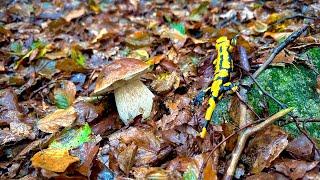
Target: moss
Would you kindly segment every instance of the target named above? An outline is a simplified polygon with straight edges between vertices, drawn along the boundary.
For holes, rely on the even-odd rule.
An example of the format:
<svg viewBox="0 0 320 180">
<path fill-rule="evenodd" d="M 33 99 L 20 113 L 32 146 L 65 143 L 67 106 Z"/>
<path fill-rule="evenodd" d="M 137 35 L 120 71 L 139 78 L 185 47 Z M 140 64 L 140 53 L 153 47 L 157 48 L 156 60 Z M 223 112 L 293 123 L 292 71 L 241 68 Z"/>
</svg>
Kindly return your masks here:
<svg viewBox="0 0 320 180">
<path fill-rule="evenodd" d="M 317 74 L 313 71 L 305 66 L 301 65 L 289 65 L 285 67 L 271 67 L 266 70 L 258 77 L 258 81 L 264 89 L 280 101 L 286 104 L 288 107 L 295 107 L 294 114 L 302 118 L 316 118 L 320 117 L 320 97 L 317 93 L 315 87 Z M 274 101 L 267 97 L 263 96 L 261 92 L 255 84 L 252 90 L 248 94 L 249 103 L 251 104 L 258 113 L 262 113 L 263 111 L 267 111 L 271 114 L 277 113 L 280 109 L 278 105 Z M 320 70 L 320 48 L 312 48 L 302 55 L 302 57 L 310 59 L 310 63 L 314 64 Z M 306 126 L 307 130 L 316 138 L 320 139 L 320 135 L 317 131 L 320 127 L 320 123 L 307 123 Z M 295 136 L 299 133 L 294 124 L 290 124 L 284 127 L 284 128 Z"/>
</svg>

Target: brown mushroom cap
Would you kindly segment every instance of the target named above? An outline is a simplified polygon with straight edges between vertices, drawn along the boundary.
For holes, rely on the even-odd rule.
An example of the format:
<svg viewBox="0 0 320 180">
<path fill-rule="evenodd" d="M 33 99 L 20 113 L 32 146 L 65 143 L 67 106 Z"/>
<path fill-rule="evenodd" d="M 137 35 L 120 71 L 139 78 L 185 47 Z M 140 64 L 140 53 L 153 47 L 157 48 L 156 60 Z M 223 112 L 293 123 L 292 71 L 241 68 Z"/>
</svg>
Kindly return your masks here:
<svg viewBox="0 0 320 180">
<path fill-rule="evenodd" d="M 102 71 L 99 75 L 97 80 L 96 83 L 95 89 L 92 95 L 96 96 L 97 95 L 102 95 L 119 87 L 126 83 L 129 80 L 138 77 L 142 74 L 148 69 L 149 65 L 142 61 L 137 59 L 129 58 L 126 58 L 122 59 L 116 60 L 105 66 Z"/>
</svg>

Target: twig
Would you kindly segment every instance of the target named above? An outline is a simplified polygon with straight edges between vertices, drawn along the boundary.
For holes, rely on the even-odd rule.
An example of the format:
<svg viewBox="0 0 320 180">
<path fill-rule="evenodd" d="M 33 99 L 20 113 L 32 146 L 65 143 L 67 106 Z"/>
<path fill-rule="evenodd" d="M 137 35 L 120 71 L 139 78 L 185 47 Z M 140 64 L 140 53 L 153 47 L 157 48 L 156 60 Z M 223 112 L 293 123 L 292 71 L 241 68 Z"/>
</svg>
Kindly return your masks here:
<svg viewBox="0 0 320 180">
<path fill-rule="evenodd" d="M 287 45 L 291 43 L 296 39 L 304 32 L 308 29 L 309 25 L 304 25 L 301 29 L 295 32 L 294 32 L 290 35 L 289 35 L 287 39 L 280 44 L 274 49 L 273 50 L 271 54 L 268 58 L 262 65 L 253 75 L 254 78 L 257 78 L 267 67 L 274 59 Z"/>
<path fill-rule="evenodd" d="M 231 180 L 233 176 L 235 170 L 241 154 L 245 146 L 247 139 L 253 134 L 264 128 L 265 128 L 273 123 L 278 119 L 284 116 L 294 109 L 292 108 L 289 108 L 282 110 L 275 114 L 270 117 L 264 121 L 252 127 L 250 127 L 243 131 L 243 132 L 239 138 L 239 140 L 232 154 L 232 156 L 231 161 L 223 179 L 227 180 Z"/>
</svg>

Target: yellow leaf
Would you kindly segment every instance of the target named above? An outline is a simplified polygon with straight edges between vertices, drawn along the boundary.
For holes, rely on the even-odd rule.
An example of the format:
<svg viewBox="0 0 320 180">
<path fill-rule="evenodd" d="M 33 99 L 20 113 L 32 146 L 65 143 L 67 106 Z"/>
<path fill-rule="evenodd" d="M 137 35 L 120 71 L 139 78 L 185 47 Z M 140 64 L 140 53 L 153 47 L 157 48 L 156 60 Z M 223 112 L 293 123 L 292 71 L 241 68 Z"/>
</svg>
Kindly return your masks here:
<svg viewBox="0 0 320 180">
<path fill-rule="evenodd" d="M 274 32 L 276 33 L 272 32 L 265 32 L 263 37 L 270 37 L 274 39 L 276 41 L 278 41 L 282 39 L 283 38 L 287 37 L 292 33 L 288 32 Z"/>
<path fill-rule="evenodd" d="M 59 109 L 43 118 L 39 120 L 37 125 L 40 130 L 44 132 L 50 133 L 54 133 L 58 131 L 60 127 L 66 127 L 71 126 L 71 125 L 77 117 L 77 114 L 75 110 L 71 105 L 69 108 L 65 109 Z"/>
<path fill-rule="evenodd" d="M 71 156 L 69 154 L 68 150 L 62 149 L 47 149 L 40 151 L 34 155 L 31 159 L 32 163 L 32 166 L 37 167 L 39 167 L 50 171 L 57 172 L 64 172 L 70 164 L 79 161 L 79 158 Z"/>
<path fill-rule="evenodd" d="M 254 31 L 255 31 L 259 33 L 263 33 L 263 32 L 267 31 L 268 27 L 268 25 L 262 22 L 257 20 L 254 24 L 254 28 L 253 26 Z"/>
</svg>

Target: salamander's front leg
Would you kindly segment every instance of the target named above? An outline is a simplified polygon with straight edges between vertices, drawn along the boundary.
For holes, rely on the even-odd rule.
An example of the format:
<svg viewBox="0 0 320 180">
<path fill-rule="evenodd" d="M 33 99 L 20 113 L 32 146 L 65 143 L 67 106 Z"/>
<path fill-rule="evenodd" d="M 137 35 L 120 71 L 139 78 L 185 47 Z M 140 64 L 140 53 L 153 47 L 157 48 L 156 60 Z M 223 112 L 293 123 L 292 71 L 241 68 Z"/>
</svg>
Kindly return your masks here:
<svg viewBox="0 0 320 180">
<path fill-rule="evenodd" d="M 207 87 L 209 88 L 200 91 L 196 96 L 193 101 L 193 104 L 197 106 L 201 104 L 203 101 L 205 97 L 208 93 L 211 88 L 212 87 Z"/>
<path fill-rule="evenodd" d="M 216 106 L 216 101 L 215 103 L 214 97 L 210 97 L 209 101 L 208 102 L 209 107 L 208 108 L 206 111 L 205 116 L 205 123 L 200 134 L 200 137 L 203 138 L 204 138 L 207 132 L 207 129 L 212 116 L 214 110 Z"/>
<path fill-rule="evenodd" d="M 222 88 L 222 92 L 227 94 L 231 94 L 235 92 L 239 89 L 238 83 L 234 83 L 228 82 L 224 84 L 223 84 Z"/>
</svg>

